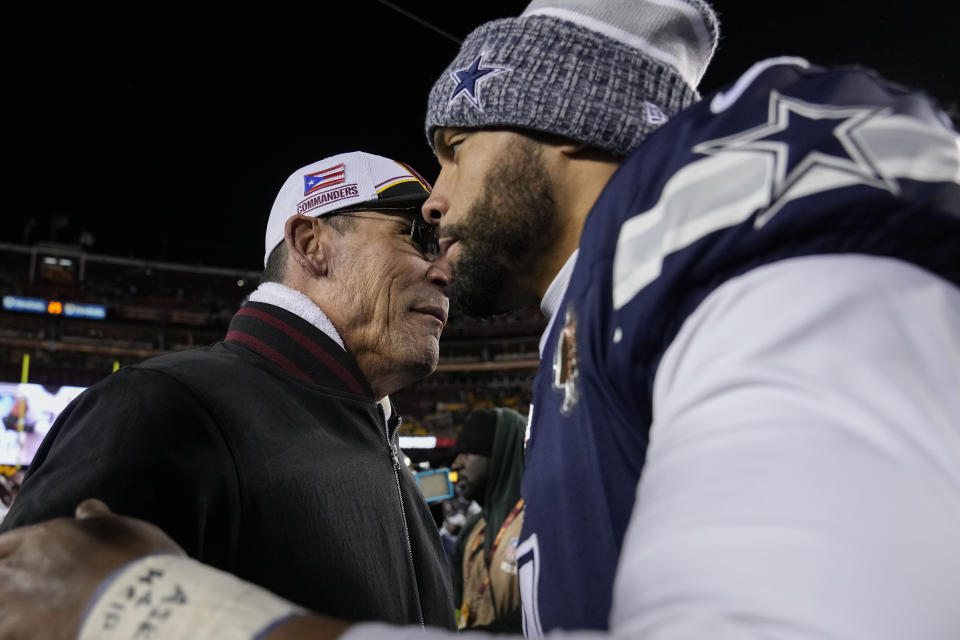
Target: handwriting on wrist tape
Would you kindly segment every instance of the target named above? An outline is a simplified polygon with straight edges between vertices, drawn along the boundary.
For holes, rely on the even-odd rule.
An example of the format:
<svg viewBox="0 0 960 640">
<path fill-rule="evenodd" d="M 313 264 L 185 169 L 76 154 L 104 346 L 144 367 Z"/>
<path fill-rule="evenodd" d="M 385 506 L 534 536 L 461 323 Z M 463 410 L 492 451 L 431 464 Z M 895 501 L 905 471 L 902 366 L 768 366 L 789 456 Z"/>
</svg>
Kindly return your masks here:
<svg viewBox="0 0 960 640">
<path fill-rule="evenodd" d="M 146 566 L 141 571 L 125 577 L 129 579 L 119 592 L 112 589 L 111 598 L 102 604 L 107 605 L 101 610 L 102 618 L 98 626 L 101 630 L 107 632 L 119 629 L 120 623 L 129 617 L 136 618 L 134 625 L 124 625 L 132 628 L 134 640 L 143 640 L 155 637 L 163 624 L 179 609 L 190 601 L 183 585 L 178 582 L 165 581 L 166 573 L 165 569 Z"/>
<path fill-rule="evenodd" d="M 257 637 L 279 621 L 303 614 L 303 609 L 259 587 L 243 581 L 236 577 L 188 558 L 174 555 L 155 555 L 137 560 L 116 571 L 105 581 L 92 601 L 80 631 L 79 640 L 191 640 L 209 637 L 243 640 Z"/>
</svg>

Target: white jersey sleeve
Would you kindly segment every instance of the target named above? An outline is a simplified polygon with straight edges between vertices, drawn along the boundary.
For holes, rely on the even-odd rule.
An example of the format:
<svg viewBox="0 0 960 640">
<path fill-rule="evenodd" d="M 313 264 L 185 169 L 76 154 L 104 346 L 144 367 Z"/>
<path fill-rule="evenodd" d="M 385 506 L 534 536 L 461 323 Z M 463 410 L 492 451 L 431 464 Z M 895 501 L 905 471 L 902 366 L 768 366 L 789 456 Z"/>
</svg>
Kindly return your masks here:
<svg viewBox="0 0 960 640">
<path fill-rule="evenodd" d="M 611 624 L 617 635 L 656 640 L 699 638 L 801 638 L 960 639 L 960 397 L 960 291 L 942 279 L 901 261 L 860 255 L 799 257 L 769 265 L 727 282 L 710 295 L 688 319 L 662 359 L 655 381 L 651 443 L 617 573 Z"/>
</svg>

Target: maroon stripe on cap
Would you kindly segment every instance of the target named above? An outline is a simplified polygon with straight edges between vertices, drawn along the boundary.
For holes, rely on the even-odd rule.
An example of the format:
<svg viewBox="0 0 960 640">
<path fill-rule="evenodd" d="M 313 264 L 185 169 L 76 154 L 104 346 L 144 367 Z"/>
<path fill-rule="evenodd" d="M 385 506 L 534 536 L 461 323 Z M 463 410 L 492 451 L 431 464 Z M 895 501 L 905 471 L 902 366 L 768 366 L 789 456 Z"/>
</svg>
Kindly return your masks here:
<svg viewBox="0 0 960 640">
<path fill-rule="evenodd" d="M 415 177 L 426 187 L 427 191 L 432 191 L 432 185 L 418 172 L 411 166 L 403 162 L 396 162 L 408 170 Z"/>
<path fill-rule="evenodd" d="M 242 307 L 236 315 L 244 315 L 256 318 L 267 323 L 286 334 L 319 359 L 333 372 L 339 377 L 350 390 L 359 395 L 368 395 L 362 385 L 356 380 L 352 374 L 348 371 L 328 353 L 309 338 L 293 327 L 272 315 L 250 307 Z"/>
<path fill-rule="evenodd" d="M 234 330 L 228 332 L 226 336 L 226 341 L 236 341 L 246 345 L 273 361 L 290 373 L 312 384 L 313 380 L 301 370 L 291 361 L 273 348 L 254 337 L 241 331 Z"/>
<path fill-rule="evenodd" d="M 375 185 L 374 186 L 375 190 L 381 186 L 390 182 L 402 179 L 409 181 L 410 178 L 415 178 L 415 176 L 409 175 L 398 175 L 400 176 L 395 176 L 381 182 Z"/>
</svg>

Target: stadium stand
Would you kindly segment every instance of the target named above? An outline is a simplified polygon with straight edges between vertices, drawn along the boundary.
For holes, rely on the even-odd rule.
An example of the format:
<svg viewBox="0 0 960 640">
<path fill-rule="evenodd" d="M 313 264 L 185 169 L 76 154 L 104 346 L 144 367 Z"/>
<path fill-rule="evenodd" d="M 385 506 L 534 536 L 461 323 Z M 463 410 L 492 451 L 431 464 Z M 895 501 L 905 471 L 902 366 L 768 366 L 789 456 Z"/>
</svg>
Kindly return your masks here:
<svg viewBox="0 0 960 640">
<path fill-rule="evenodd" d="M 23 355 L 30 355 L 29 381 L 50 387 L 89 386 L 112 372 L 115 366 L 126 366 L 161 353 L 204 345 L 221 339 L 234 312 L 259 283 L 260 272 L 151 261 L 88 253 L 82 246 L 45 243 L 30 246 L 0 243 L 0 293 L 5 301 L 0 314 L 0 382 L 21 382 Z M 532 384 L 538 363 L 538 340 L 545 323 L 537 308 L 531 308 L 489 318 L 473 319 L 452 315 L 441 340 L 441 360 L 436 372 L 423 381 L 392 396 L 404 419 L 401 436 L 436 436 L 440 449 L 451 444 L 465 416 L 475 407 L 506 406 L 527 414 Z M 79 309 L 104 308 L 103 318 L 68 316 L 68 303 Z M 33 301 L 30 310 L 12 303 L 11 299 Z"/>
</svg>

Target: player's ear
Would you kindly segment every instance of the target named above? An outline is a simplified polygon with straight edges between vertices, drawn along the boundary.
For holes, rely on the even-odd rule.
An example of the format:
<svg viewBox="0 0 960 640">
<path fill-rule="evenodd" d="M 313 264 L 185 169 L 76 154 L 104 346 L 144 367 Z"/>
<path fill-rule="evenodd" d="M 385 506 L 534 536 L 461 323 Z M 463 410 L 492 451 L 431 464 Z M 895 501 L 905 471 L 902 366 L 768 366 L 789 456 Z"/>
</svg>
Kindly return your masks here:
<svg viewBox="0 0 960 640">
<path fill-rule="evenodd" d="M 559 151 L 565 155 L 565 156 L 572 157 L 582 153 L 588 148 L 588 145 L 584 143 L 572 140 L 565 140 L 557 145 Z"/>
<path fill-rule="evenodd" d="M 326 275 L 328 271 L 332 245 L 332 239 L 333 229 L 316 218 L 302 215 L 294 215 L 286 221 L 284 241 L 290 258 L 306 272 L 312 276 L 319 277 Z"/>
<path fill-rule="evenodd" d="M 563 140 L 556 145 L 558 150 L 563 158 L 570 160 L 584 160 L 595 162 L 611 163 L 618 165 L 623 159 L 622 157 L 605 150 L 581 142 L 570 140 Z"/>
</svg>

